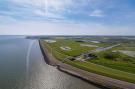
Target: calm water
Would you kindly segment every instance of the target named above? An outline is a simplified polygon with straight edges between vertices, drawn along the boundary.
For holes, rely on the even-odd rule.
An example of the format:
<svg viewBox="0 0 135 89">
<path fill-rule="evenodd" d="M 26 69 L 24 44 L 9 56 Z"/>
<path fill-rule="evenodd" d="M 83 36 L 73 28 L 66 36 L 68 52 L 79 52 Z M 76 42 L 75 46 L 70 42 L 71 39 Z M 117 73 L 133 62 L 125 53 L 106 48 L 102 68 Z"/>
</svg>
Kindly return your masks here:
<svg viewBox="0 0 135 89">
<path fill-rule="evenodd" d="M 54 67 L 50 66 L 45 63 L 39 47 L 38 41 L 36 40 L 32 40 L 22 38 L 24 37 L 17 38 L 19 37 L 8 37 L 0 36 L 0 89 L 99 89 L 97 87 L 87 83 L 77 78 L 73 77 L 69 75 L 59 71 Z"/>
</svg>

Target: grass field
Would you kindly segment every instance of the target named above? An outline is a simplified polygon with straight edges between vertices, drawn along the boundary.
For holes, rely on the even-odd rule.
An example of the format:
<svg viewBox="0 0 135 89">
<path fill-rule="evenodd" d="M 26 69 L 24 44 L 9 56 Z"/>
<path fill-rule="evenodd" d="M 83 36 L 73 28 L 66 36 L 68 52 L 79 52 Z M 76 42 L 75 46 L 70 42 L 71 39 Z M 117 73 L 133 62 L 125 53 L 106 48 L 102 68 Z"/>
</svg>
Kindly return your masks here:
<svg viewBox="0 0 135 89">
<path fill-rule="evenodd" d="M 82 42 L 83 43 L 79 42 L 76 42 L 72 40 L 57 40 L 57 42 L 52 44 L 49 44 L 49 45 L 53 50 L 57 50 L 59 52 L 69 56 L 73 56 L 80 55 L 82 53 L 87 52 L 91 50 L 95 49 L 95 47 L 88 47 L 80 46 L 80 44 L 85 44 Z M 63 46 L 67 46 L 71 48 L 71 51 L 65 51 L 59 48 Z"/>
<path fill-rule="evenodd" d="M 119 46 L 114 49 L 116 50 L 122 50 L 135 51 L 135 41 L 128 41 L 130 42 L 125 42 L 123 43 Z"/>
<path fill-rule="evenodd" d="M 103 52 L 97 54 L 99 58 L 94 60 L 90 60 L 90 62 L 94 63 L 108 67 L 119 70 L 131 73 L 134 73 L 135 75 L 135 58 L 134 57 L 130 57 L 126 55 L 119 53 L 120 55 L 119 59 L 118 57 L 117 60 L 113 61 L 115 60 L 109 60 L 111 59 L 104 58 L 104 54 L 107 53 L 111 52 L 111 50 Z"/>
<path fill-rule="evenodd" d="M 94 60 L 84 61 L 86 62 L 78 61 L 72 61 L 68 60 L 64 62 L 66 63 L 76 67 L 87 71 L 92 72 L 106 76 L 122 80 L 130 82 L 135 83 L 135 68 L 134 59 L 131 60 L 134 60 L 130 62 L 121 60 L 116 61 L 112 60 L 109 60 L 103 57 L 104 52 L 102 52 L 97 54 L 98 56 L 98 58 Z M 81 47 L 80 44 L 83 44 L 80 42 L 76 42 L 73 40 L 57 40 L 57 42 L 55 43 L 49 44 L 45 42 L 44 43 L 45 47 L 52 52 L 52 53 L 56 58 L 57 59 L 62 61 L 65 58 L 69 56 L 75 56 L 81 54 L 81 53 L 89 51 L 95 49 L 94 47 Z M 70 51 L 64 51 L 60 49 L 60 46 L 67 46 L 71 47 L 72 50 Z M 102 46 L 101 45 L 106 46 L 103 44 L 100 45 L 100 47 Z M 125 56 L 126 55 L 121 56 L 124 58 Z M 86 43 L 88 44 L 87 41 Z M 89 44 L 91 44 L 90 42 Z M 84 41 L 83 43 L 84 44 Z"/>
<path fill-rule="evenodd" d="M 106 76 L 118 79 L 130 82 L 135 83 L 135 74 L 130 73 L 121 71 L 119 70 L 114 69 L 107 67 L 106 67 L 99 65 L 89 62 L 85 62 L 75 61 L 74 62 L 68 61 L 67 63 L 74 66 L 87 71 L 92 72 Z"/>
</svg>

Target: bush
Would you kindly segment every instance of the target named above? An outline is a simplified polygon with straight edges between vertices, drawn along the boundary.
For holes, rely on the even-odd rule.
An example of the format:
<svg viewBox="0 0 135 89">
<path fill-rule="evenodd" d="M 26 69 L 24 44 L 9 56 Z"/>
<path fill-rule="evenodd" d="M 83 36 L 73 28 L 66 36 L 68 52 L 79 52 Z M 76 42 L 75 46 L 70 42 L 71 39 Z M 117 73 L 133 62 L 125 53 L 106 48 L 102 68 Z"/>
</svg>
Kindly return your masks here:
<svg viewBox="0 0 135 89">
<path fill-rule="evenodd" d="M 120 54 L 117 52 L 109 52 L 104 54 L 104 58 L 114 60 L 116 61 L 120 59 L 118 58 L 121 58 Z"/>
<path fill-rule="evenodd" d="M 130 57 L 127 57 L 123 58 L 123 61 L 132 62 L 132 58 Z"/>
</svg>

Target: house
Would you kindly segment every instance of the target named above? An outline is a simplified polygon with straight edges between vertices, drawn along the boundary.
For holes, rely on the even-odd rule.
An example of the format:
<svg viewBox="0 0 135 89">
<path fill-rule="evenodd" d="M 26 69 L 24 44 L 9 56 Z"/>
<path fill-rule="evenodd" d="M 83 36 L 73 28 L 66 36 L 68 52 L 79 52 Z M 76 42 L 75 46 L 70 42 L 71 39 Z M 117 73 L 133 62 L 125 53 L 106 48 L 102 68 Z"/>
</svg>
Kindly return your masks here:
<svg viewBox="0 0 135 89">
<path fill-rule="evenodd" d="M 96 58 L 98 57 L 94 54 L 90 53 L 85 53 L 87 54 L 82 54 L 83 59 L 88 60 L 95 58 Z"/>
</svg>

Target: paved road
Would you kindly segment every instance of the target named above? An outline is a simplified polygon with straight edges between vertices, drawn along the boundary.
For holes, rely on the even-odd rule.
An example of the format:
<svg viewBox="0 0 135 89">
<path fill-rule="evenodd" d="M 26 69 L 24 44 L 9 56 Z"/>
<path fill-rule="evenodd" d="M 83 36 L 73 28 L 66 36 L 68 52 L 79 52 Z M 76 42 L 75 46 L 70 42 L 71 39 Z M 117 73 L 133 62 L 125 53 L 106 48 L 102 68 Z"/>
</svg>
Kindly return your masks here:
<svg viewBox="0 0 135 89">
<path fill-rule="evenodd" d="M 108 50 L 121 45 L 122 44 L 118 44 L 111 46 L 107 47 L 103 47 L 105 48 L 101 47 L 94 50 L 90 51 L 90 53 L 93 52 L 91 53 L 95 52 L 99 52 Z"/>
</svg>

